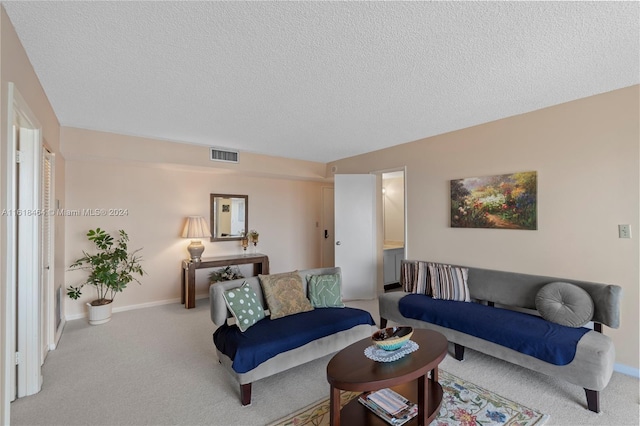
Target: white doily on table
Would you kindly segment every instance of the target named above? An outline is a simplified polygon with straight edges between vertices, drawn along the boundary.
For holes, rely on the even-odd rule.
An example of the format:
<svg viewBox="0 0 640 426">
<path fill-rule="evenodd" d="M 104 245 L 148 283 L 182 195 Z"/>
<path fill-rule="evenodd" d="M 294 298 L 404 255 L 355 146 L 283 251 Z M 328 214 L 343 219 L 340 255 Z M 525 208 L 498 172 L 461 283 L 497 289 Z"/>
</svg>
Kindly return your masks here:
<svg viewBox="0 0 640 426">
<path fill-rule="evenodd" d="M 364 354 L 370 359 L 380 362 L 389 362 L 397 360 L 412 352 L 416 351 L 420 347 L 417 343 L 409 339 L 403 346 L 398 349 L 392 351 L 388 351 L 380 348 L 375 345 L 371 345 L 364 350 Z"/>
</svg>

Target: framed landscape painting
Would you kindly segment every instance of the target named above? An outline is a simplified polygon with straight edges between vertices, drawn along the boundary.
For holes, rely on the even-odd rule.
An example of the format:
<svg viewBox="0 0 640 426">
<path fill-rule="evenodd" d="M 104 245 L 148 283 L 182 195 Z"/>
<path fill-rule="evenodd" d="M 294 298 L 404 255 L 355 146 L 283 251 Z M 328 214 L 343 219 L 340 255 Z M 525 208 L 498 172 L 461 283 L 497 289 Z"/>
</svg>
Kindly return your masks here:
<svg viewBox="0 0 640 426">
<path fill-rule="evenodd" d="M 537 172 L 530 171 L 510 174 L 451 180 L 450 186 L 451 200 L 451 227 L 460 228 L 491 228 L 537 230 Z"/>
</svg>

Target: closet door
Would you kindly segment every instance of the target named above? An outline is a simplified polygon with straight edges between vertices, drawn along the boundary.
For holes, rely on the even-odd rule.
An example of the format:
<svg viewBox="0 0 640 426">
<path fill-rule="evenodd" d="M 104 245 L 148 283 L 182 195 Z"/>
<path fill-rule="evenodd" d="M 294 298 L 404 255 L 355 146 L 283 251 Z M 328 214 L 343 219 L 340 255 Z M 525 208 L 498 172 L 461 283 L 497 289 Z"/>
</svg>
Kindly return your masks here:
<svg viewBox="0 0 640 426">
<path fill-rule="evenodd" d="M 376 176 L 371 174 L 359 175 L 336 174 L 334 183 L 335 187 L 335 266 L 342 268 L 342 296 L 344 300 L 372 299 L 376 297 L 377 275 L 376 240 L 376 205 L 375 190 Z"/>
</svg>

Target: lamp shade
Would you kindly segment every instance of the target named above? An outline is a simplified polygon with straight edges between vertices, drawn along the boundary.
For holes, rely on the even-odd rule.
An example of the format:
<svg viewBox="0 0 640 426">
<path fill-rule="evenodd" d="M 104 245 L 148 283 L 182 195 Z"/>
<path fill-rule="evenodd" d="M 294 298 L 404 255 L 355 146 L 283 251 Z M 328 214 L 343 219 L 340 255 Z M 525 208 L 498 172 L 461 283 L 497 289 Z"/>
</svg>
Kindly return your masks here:
<svg viewBox="0 0 640 426">
<path fill-rule="evenodd" d="M 185 226 L 182 233 L 182 238 L 200 238 L 211 237 L 211 234 L 208 225 L 206 221 L 203 217 L 199 216 L 188 216 Z"/>
</svg>

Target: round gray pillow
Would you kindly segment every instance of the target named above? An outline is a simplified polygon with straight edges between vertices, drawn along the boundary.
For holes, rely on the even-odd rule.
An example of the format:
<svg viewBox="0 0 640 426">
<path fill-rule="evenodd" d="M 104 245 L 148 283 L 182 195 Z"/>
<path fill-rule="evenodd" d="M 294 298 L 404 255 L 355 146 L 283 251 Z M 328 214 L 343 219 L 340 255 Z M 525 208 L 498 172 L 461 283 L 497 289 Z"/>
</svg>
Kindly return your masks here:
<svg viewBox="0 0 640 426">
<path fill-rule="evenodd" d="M 592 318 L 594 310 L 594 305 L 591 296 L 583 289 L 576 285 L 564 282 L 554 282 L 547 284 L 538 291 L 535 301 L 536 308 L 542 317 L 548 321 L 571 327 L 581 327 L 588 323 Z"/>
</svg>

